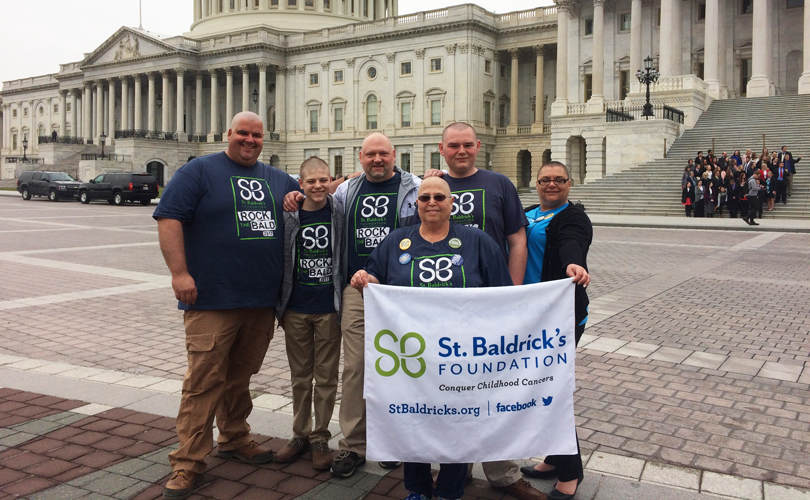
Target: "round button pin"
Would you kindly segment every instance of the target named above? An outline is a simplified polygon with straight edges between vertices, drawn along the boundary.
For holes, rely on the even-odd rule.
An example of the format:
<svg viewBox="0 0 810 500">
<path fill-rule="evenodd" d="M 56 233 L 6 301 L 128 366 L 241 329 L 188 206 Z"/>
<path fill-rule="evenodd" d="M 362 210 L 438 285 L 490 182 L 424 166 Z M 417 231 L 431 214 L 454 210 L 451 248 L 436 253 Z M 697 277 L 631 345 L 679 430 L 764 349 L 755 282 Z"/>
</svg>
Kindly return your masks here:
<svg viewBox="0 0 810 500">
<path fill-rule="evenodd" d="M 456 249 L 461 248 L 462 244 L 461 240 L 457 238 L 452 238 L 448 243 L 448 244 L 451 248 Z"/>
<path fill-rule="evenodd" d="M 401 240 L 399 247 L 401 250 L 405 250 L 409 249 L 412 243 L 411 240 L 406 238 L 406 239 Z"/>
<path fill-rule="evenodd" d="M 408 264 L 411 260 L 411 255 L 408 253 L 403 253 L 398 259 L 400 264 L 404 265 Z"/>
<path fill-rule="evenodd" d="M 454 254 L 451 259 L 451 263 L 455 266 L 459 267 L 463 265 L 464 261 L 463 257 L 459 254 Z"/>
</svg>

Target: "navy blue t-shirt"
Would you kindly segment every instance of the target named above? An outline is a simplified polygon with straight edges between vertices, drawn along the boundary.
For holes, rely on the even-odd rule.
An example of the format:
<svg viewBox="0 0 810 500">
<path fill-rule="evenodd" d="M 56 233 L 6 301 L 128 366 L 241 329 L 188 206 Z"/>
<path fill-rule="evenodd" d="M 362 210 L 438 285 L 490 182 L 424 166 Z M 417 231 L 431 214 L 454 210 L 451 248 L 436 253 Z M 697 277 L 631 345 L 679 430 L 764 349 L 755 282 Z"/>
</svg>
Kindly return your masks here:
<svg viewBox="0 0 810 500">
<path fill-rule="evenodd" d="M 401 174 L 397 171 L 392 178 L 386 181 L 377 183 L 371 182 L 364 177 L 358 194 L 352 206 L 347 207 L 349 216 L 347 245 L 348 249 L 348 282 L 358 270 L 363 268 L 367 258 L 372 252 L 386 237 L 389 233 L 398 227 L 399 221 L 399 215 L 397 211 L 398 193 L 401 181 Z"/>
<path fill-rule="evenodd" d="M 313 212 L 299 209 L 300 227 L 296 240 L 293 285 L 288 308 L 301 314 L 326 314 L 334 312 L 334 292 L 332 258 L 332 245 L 333 237 L 331 221 L 332 216 L 329 202 L 322 208 Z"/>
<path fill-rule="evenodd" d="M 451 223 L 448 235 L 444 240 L 434 243 L 427 242 L 419 234 L 420 224 L 393 231 L 374 251 L 367 260 L 365 268 L 368 273 L 374 276 L 383 284 L 391 285 L 430 288 L 465 288 L 495 286 L 509 286 L 513 284 L 506 262 L 501 256 L 498 246 L 490 237 L 479 230 Z"/>
<path fill-rule="evenodd" d="M 206 310 L 267 307 L 275 306 L 282 278 L 283 262 L 283 230 L 282 205 L 284 194 L 299 188 L 297 182 L 284 172 L 259 162 L 248 168 L 235 163 L 223 152 L 194 159 L 179 169 L 166 186 L 153 217 L 173 219 L 182 221 L 188 273 L 194 278 L 198 293 L 197 302 L 191 305 L 180 302 L 178 308 L 184 310 Z"/>
<path fill-rule="evenodd" d="M 475 174 L 464 178 L 455 178 L 450 175 L 444 175 L 443 178 L 450 187 L 454 200 L 451 216 L 451 222 L 481 229 L 489 235 L 497 243 L 506 259 L 508 253 L 506 236 L 516 233 L 528 224 L 516 189 L 510 180 L 500 173 L 479 169 Z"/>
</svg>

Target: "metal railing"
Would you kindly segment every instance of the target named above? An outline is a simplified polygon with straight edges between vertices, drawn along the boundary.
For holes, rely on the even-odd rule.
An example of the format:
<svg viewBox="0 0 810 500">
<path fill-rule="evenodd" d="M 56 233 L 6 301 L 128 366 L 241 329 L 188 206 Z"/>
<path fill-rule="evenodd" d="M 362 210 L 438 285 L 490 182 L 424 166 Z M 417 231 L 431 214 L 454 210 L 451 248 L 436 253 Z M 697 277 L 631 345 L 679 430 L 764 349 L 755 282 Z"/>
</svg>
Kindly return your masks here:
<svg viewBox="0 0 810 500">
<path fill-rule="evenodd" d="M 626 106 L 622 104 L 619 106 L 613 106 L 606 108 L 605 115 L 606 122 L 624 122 L 644 119 L 643 112 L 643 104 Z M 652 119 L 661 119 L 673 121 L 680 124 L 684 124 L 684 112 L 678 109 L 662 104 L 654 104 L 652 109 L 653 113 Z"/>
<path fill-rule="evenodd" d="M 166 132 L 146 130 L 127 129 L 125 130 L 115 130 L 115 139 L 125 139 L 129 138 L 146 139 L 156 140 L 177 141 L 179 136 L 174 132 Z"/>
<path fill-rule="evenodd" d="M 219 133 L 220 134 L 214 134 L 213 138 L 214 142 L 221 142 L 223 138 L 223 134 Z"/>
<path fill-rule="evenodd" d="M 55 140 L 52 136 L 38 136 L 38 144 L 66 144 L 83 145 L 84 143 L 83 138 L 77 137 L 73 137 L 57 136 Z"/>
<path fill-rule="evenodd" d="M 269 136 L 271 141 L 279 141 L 280 139 L 280 134 L 278 133 L 270 133 Z"/>
<path fill-rule="evenodd" d="M 204 143 L 207 142 L 207 135 L 189 135 L 188 138 L 188 142 L 200 143 Z"/>
<path fill-rule="evenodd" d="M 89 160 L 96 161 L 102 161 L 123 162 L 127 161 L 125 155 L 111 154 L 106 154 L 104 155 L 92 153 L 90 154 L 81 154 L 81 160 L 85 161 Z"/>
<path fill-rule="evenodd" d="M 43 164 L 45 163 L 43 158 L 20 157 L 10 156 L 6 156 L 5 159 L 5 163 L 13 163 L 36 164 Z"/>
</svg>

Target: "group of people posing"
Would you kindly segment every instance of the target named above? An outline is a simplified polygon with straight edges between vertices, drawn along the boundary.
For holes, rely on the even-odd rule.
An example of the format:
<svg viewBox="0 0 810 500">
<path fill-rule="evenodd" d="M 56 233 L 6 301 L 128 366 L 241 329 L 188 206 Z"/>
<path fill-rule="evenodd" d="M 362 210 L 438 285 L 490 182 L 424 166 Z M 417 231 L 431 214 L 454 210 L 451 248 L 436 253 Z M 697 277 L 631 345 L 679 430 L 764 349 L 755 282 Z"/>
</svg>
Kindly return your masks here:
<svg viewBox="0 0 810 500">
<path fill-rule="evenodd" d="M 796 173 L 796 165 L 801 159 L 801 155 L 795 157 L 783 145 L 780 152 L 769 152 L 766 148 L 758 155 L 749 149 L 742 156 L 737 149 L 730 157 L 725 151 L 717 158 L 710 149 L 706 157 L 700 150 L 694 160 L 689 160 L 682 176 L 682 203 L 685 207 L 686 217 L 707 217 L 722 216 L 724 208 L 728 208 L 730 218 L 742 217 L 748 224 L 757 225 L 753 218 L 762 218 L 763 210 L 772 211 L 777 203 L 787 204 L 787 199 L 792 193 L 793 177 Z"/>
<path fill-rule="evenodd" d="M 213 447 L 212 421 L 217 417 L 217 456 L 255 464 L 294 461 L 310 451 L 313 468 L 328 470 L 337 478 L 349 478 L 366 460 L 366 409 L 364 397 L 364 287 L 370 283 L 423 287 L 439 276 L 408 264 L 440 254 L 453 255 L 452 266 L 440 275 L 453 287 L 509 286 L 570 278 L 577 284 L 575 293 L 576 341 L 582 336 L 587 318 L 587 253 L 592 240 L 592 225 L 582 209 L 567 202 L 571 181 L 566 166 L 552 161 L 539 168 L 536 179 L 540 205 L 524 210 L 512 181 L 501 174 L 475 167 L 480 145 L 473 126 L 458 122 L 445 127 L 439 149 L 449 169 L 428 171 L 423 180 L 395 166 L 395 150 L 386 135 L 374 132 L 364 139 L 359 156 L 362 172 L 348 178 L 333 179 L 324 160 L 312 157 L 303 162 L 297 182 L 285 173 L 257 161 L 262 148 L 263 128 L 260 116 L 244 111 L 233 119 L 225 152 L 194 159 L 177 171 L 166 188 L 154 216 L 158 222 L 161 249 L 172 276 L 172 285 L 184 315 L 188 364 L 177 422 L 179 448 L 169 455 L 173 473 L 164 490 L 164 499 L 185 499 L 204 483 L 205 459 Z M 274 330 L 275 318 L 284 330 L 292 382 L 293 410 L 292 439 L 275 454 L 251 438 L 247 418 L 252 408 L 249 387 L 250 375 L 258 373 Z M 580 454 L 569 456 L 548 456 L 542 464 L 519 468 L 515 461 L 486 462 L 482 467 L 491 485 L 519 499 L 571 500 L 584 476 Z M 462 498 L 470 464 L 443 464 L 434 485 L 429 463 L 404 463 L 404 481 L 409 500 Z M 342 435 L 336 456 L 329 448 L 329 422 L 335 405 L 341 344 L 344 358 L 339 421 Z M 528 477 L 558 478 L 555 486 L 547 496 L 521 478 L 521 472 Z M 382 468 L 400 467 L 400 462 L 380 462 Z M 454 271 L 465 279 L 451 279 Z"/>
</svg>

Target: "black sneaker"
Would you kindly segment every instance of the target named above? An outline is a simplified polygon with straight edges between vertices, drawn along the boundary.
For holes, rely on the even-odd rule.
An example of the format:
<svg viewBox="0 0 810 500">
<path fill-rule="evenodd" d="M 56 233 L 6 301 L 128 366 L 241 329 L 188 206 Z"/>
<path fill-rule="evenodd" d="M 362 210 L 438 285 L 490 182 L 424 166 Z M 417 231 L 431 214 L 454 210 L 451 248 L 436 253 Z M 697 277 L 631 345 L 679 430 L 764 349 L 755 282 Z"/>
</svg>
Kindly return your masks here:
<svg viewBox="0 0 810 500">
<path fill-rule="evenodd" d="M 385 469 L 395 469 L 401 466 L 403 462 L 399 461 L 382 461 L 384 462 L 379 462 L 380 467 L 384 468 Z"/>
<path fill-rule="evenodd" d="M 348 478 L 353 475 L 357 467 L 363 465 L 366 461 L 365 457 L 354 452 L 342 451 L 333 460 L 331 468 L 331 472 L 334 477 L 343 478 Z"/>
</svg>

